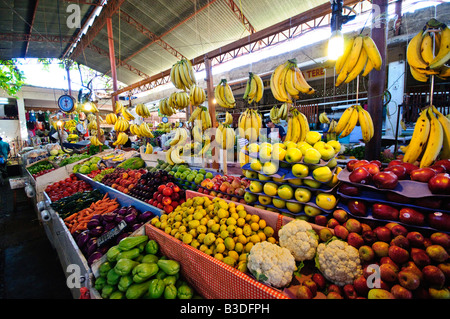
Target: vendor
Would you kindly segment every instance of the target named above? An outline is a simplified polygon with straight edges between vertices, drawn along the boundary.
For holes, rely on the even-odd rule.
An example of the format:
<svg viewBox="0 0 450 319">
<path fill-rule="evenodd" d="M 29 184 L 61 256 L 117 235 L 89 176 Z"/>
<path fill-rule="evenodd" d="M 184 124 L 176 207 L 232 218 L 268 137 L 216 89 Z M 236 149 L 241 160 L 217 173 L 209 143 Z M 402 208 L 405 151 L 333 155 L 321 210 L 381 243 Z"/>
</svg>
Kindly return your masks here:
<svg viewBox="0 0 450 319">
<path fill-rule="evenodd" d="M 286 133 L 283 127 L 272 122 L 273 121 L 269 118 L 265 122 L 268 129 L 268 138 L 272 141 L 278 140 L 279 141 L 283 142 L 285 138 L 286 134 Z"/>
<path fill-rule="evenodd" d="M 3 159 L 0 159 L 0 173 L 5 179 L 7 176 L 7 172 L 6 168 L 8 157 L 8 156 L 10 153 L 10 144 L 2 140 L 2 137 L 0 137 L 0 157 Z"/>
</svg>

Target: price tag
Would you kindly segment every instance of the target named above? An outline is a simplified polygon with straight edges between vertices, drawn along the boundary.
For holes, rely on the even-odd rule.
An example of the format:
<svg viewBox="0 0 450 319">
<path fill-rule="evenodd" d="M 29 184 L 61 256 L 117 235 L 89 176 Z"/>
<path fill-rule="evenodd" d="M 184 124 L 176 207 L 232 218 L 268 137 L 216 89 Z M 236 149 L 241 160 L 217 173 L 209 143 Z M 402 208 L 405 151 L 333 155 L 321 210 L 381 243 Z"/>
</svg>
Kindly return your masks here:
<svg viewBox="0 0 450 319">
<path fill-rule="evenodd" d="M 127 225 L 125 221 L 123 219 L 117 226 L 108 232 L 99 237 L 97 241 L 97 246 L 100 247 L 111 240 L 117 237 Z"/>
</svg>

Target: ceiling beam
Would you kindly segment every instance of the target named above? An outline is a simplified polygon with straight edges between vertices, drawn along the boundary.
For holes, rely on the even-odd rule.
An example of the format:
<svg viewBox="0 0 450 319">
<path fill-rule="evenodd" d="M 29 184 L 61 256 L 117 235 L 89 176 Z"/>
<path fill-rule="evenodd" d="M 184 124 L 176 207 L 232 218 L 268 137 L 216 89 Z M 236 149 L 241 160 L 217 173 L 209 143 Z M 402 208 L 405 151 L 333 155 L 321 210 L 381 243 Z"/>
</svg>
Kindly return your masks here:
<svg viewBox="0 0 450 319">
<path fill-rule="evenodd" d="M 72 0 L 63 0 L 63 2 L 75 3 L 76 4 L 81 4 L 95 6 L 102 6 L 102 4 L 97 1 L 93 0 L 94 1 L 88 1 Z"/>
<path fill-rule="evenodd" d="M 29 25 L 29 32 L 28 32 L 31 36 L 32 30 L 33 32 L 33 27 L 35 19 L 37 9 L 39 1 L 40 0 L 35 0 L 32 16 L 31 21 Z M 29 45 L 30 41 L 27 41 L 25 47 L 24 57 L 25 59 L 29 48 Z"/>
<path fill-rule="evenodd" d="M 0 41 L 17 42 L 42 42 L 59 43 L 61 42 L 66 43 L 70 43 L 74 42 L 74 38 L 71 36 L 64 36 L 60 37 L 59 35 L 28 34 L 8 33 L 0 33 Z"/>
<path fill-rule="evenodd" d="M 233 12 L 237 17 L 250 34 L 254 33 L 257 31 L 255 29 L 246 17 L 239 6 L 236 4 L 234 0 L 225 0 L 225 1 L 228 6 Z"/>
<path fill-rule="evenodd" d="M 82 52 L 94 39 L 103 28 L 106 24 L 107 19 L 112 17 L 114 13 L 116 13 L 125 0 L 109 0 L 102 10 L 100 14 L 94 21 L 92 25 L 88 30 L 82 37 L 72 52 L 68 57 L 74 60 L 79 56 Z"/>
</svg>

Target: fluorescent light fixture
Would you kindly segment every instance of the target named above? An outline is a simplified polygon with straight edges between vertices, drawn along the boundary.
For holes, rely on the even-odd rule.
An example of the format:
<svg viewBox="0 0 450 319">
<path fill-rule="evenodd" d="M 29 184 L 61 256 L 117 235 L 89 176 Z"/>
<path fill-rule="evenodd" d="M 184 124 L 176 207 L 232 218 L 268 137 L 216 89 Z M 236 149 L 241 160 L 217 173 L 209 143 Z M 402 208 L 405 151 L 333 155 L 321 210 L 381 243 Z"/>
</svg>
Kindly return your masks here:
<svg viewBox="0 0 450 319">
<path fill-rule="evenodd" d="M 339 31 L 333 31 L 330 38 L 328 42 L 328 59 L 334 61 L 335 61 L 343 54 L 344 50 L 344 39 L 342 33 Z"/>
</svg>

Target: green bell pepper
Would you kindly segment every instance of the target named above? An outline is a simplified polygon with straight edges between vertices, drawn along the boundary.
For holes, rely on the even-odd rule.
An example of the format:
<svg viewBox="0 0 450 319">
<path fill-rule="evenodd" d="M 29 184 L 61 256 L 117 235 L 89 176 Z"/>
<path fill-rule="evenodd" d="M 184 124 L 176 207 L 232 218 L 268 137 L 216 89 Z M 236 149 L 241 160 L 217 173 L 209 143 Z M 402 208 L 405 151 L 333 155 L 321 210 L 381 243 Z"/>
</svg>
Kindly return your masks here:
<svg viewBox="0 0 450 319">
<path fill-rule="evenodd" d="M 174 275 L 178 273 L 180 269 L 180 264 L 178 261 L 172 260 L 164 260 L 160 259 L 157 263 L 158 267 L 164 271 L 167 275 Z"/>
<path fill-rule="evenodd" d="M 99 270 L 100 277 L 106 277 L 107 274 L 113 267 L 112 263 L 108 261 L 106 261 L 100 265 Z"/>
<path fill-rule="evenodd" d="M 106 277 L 100 277 L 96 279 L 94 284 L 95 288 L 98 292 L 101 292 L 103 288 L 107 283 Z"/>
<path fill-rule="evenodd" d="M 124 276 L 129 274 L 139 263 L 130 259 L 124 258 L 119 260 L 118 260 L 114 268 L 114 269 L 120 276 Z"/>
<path fill-rule="evenodd" d="M 107 260 L 110 262 L 114 262 L 116 261 L 118 256 L 121 252 L 121 251 L 117 245 L 116 246 L 112 246 L 112 247 L 108 249 L 107 254 L 106 252 Z"/>
<path fill-rule="evenodd" d="M 124 275 L 126 276 L 122 276 L 120 279 L 117 287 L 119 291 L 124 292 L 134 283 L 133 279 L 131 275 Z"/>
<path fill-rule="evenodd" d="M 133 259 L 137 258 L 140 254 L 139 250 L 138 248 L 134 248 L 126 251 L 122 251 L 117 257 L 117 261 L 124 258 L 129 259 Z"/>
<path fill-rule="evenodd" d="M 157 263 L 159 259 L 156 255 L 152 254 L 146 254 L 141 261 L 141 263 Z"/>
<path fill-rule="evenodd" d="M 121 275 L 116 272 L 113 267 L 108 273 L 106 278 L 107 280 L 107 284 L 110 285 L 117 285 L 120 279 L 120 277 Z"/>
<path fill-rule="evenodd" d="M 146 296 L 150 299 L 156 299 L 160 298 L 163 294 L 166 286 L 162 279 L 152 279 L 149 288 L 148 293 Z"/>
<path fill-rule="evenodd" d="M 115 286 L 107 284 L 102 289 L 101 293 L 101 297 L 104 299 L 108 299 L 112 293 L 116 290 Z"/>
<path fill-rule="evenodd" d="M 150 283 L 150 280 L 139 283 L 134 283 L 127 289 L 126 294 L 125 293 L 127 299 L 138 299 L 145 295 L 148 291 Z"/>
<path fill-rule="evenodd" d="M 145 248 L 145 252 L 148 254 L 152 254 L 154 255 L 158 253 L 159 247 L 158 243 L 154 240 L 149 240 L 146 245 Z"/>
<path fill-rule="evenodd" d="M 143 235 L 139 236 L 132 236 L 124 238 L 119 242 L 118 247 L 123 251 L 131 250 L 132 249 L 140 244 L 144 242 L 147 242 L 149 236 Z"/>
<path fill-rule="evenodd" d="M 158 265 L 154 263 L 152 264 L 147 263 L 143 263 L 138 265 L 132 270 L 133 277 L 133 281 L 137 283 L 140 283 L 146 281 L 157 273 L 159 269 Z"/>
<path fill-rule="evenodd" d="M 177 281 L 177 277 L 172 275 L 170 276 L 166 276 L 163 280 L 166 286 L 171 284 L 175 285 L 176 281 Z"/>
<path fill-rule="evenodd" d="M 177 295 L 178 299 L 192 299 L 194 292 L 193 288 L 186 284 L 184 284 L 180 286 L 177 291 Z"/>
<path fill-rule="evenodd" d="M 177 287 L 176 289 L 175 285 L 171 284 L 171 285 L 166 286 L 164 290 L 164 298 L 167 299 L 176 299 L 177 295 Z"/>
<path fill-rule="evenodd" d="M 117 290 L 110 294 L 109 299 L 125 299 L 125 295 L 124 292 Z"/>
</svg>

